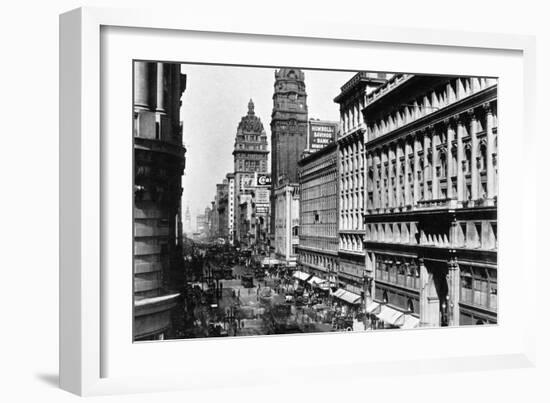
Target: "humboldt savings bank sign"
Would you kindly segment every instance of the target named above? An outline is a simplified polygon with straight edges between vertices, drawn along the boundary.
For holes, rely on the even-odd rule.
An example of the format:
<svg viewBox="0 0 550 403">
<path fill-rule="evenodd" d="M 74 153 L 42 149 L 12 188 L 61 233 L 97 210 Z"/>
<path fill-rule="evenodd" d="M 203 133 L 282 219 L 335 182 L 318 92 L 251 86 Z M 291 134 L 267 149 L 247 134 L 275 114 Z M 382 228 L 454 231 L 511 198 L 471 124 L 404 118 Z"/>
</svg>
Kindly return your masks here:
<svg viewBox="0 0 550 403">
<path fill-rule="evenodd" d="M 337 128 L 338 123 L 328 122 L 323 122 L 309 121 L 309 148 L 315 150 L 323 148 L 329 144 L 335 141 Z"/>
</svg>

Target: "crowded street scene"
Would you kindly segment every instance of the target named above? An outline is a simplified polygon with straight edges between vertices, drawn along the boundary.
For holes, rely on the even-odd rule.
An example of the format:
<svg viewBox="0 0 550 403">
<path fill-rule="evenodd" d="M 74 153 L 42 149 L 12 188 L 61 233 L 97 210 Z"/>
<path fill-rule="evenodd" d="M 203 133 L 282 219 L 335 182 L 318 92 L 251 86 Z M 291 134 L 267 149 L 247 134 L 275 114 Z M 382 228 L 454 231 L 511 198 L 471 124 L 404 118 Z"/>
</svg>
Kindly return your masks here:
<svg viewBox="0 0 550 403">
<path fill-rule="evenodd" d="M 430 75 L 365 71 L 338 71 L 283 67 L 226 66 L 134 61 L 134 200 L 133 341 L 334 332 L 363 332 L 498 324 L 497 231 L 498 179 L 498 78 L 491 77 Z"/>
<path fill-rule="evenodd" d="M 185 299 L 180 317 L 174 323 L 175 338 L 217 337 L 340 331 L 365 330 L 364 316 L 357 310 L 357 306 L 349 305 L 333 296 L 330 290 L 320 288 L 308 278 L 301 279 L 279 266 L 271 264 L 270 259 L 260 255 L 251 255 L 249 250 L 240 251 L 228 246 L 212 245 L 195 246 L 195 253 L 190 260 L 193 270 L 182 295 Z"/>
</svg>

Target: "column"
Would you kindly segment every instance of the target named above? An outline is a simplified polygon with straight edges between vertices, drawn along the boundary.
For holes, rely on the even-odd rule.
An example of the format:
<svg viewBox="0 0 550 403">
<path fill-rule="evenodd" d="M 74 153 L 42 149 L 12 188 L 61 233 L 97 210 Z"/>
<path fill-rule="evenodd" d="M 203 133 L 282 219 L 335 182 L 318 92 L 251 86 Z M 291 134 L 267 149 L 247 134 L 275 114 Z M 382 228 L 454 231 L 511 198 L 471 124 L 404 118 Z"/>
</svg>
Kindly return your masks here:
<svg viewBox="0 0 550 403">
<path fill-rule="evenodd" d="M 448 285 L 448 297 L 447 301 L 448 305 L 449 321 L 449 326 L 460 326 L 460 308 L 459 304 L 460 298 L 460 271 L 459 266 L 456 259 L 451 259 L 448 263 L 448 273 L 447 277 Z"/>
<path fill-rule="evenodd" d="M 400 182 L 401 164 L 401 159 L 400 152 L 401 148 L 398 141 L 395 144 L 395 159 L 396 163 L 395 168 L 396 196 L 395 207 L 399 207 L 403 205 L 401 202 L 402 196 L 402 191 Z"/>
<path fill-rule="evenodd" d="M 408 141 L 406 138 L 403 142 L 404 166 L 404 192 L 405 190 L 404 199 L 404 206 L 409 205 L 411 204 L 409 191 L 410 190 L 409 173 L 410 175 L 409 158 Z"/>
<path fill-rule="evenodd" d="M 493 120 L 493 111 L 490 103 L 484 105 L 485 110 L 486 114 L 486 130 L 487 134 L 486 161 L 487 185 L 487 198 L 491 199 L 495 197 L 495 184 L 493 160 L 494 148 Z"/>
<path fill-rule="evenodd" d="M 479 184 L 478 173 L 477 159 L 478 147 L 478 142 L 476 130 L 477 120 L 475 114 L 473 110 L 469 110 L 468 114 L 470 126 L 471 152 L 471 192 L 471 200 L 477 200 L 479 196 L 478 188 Z"/>
<path fill-rule="evenodd" d="M 387 180 L 385 165 L 385 163 L 387 160 L 385 157 L 385 153 L 384 148 L 382 148 L 381 153 L 381 159 L 380 157 L 381 162 L 380 166 L 381 170 L 381 176 L 380 180 L 381 184 L 380 191 L 381 189 L 381 209 L 385 209 L 386 205 L 386 188 L 388 188 L 384 185 L 384 181 Z"/>
<path fill-rule="evenodd" d="M 392 177 L 392 168 L 391 153 L 391 149 L 392 145 L 391 144 L 386 148 L 387 174 L 387 185 L 388 193 L 387 200 L 388 206 L 389 208 L 393 207 L 393 190 L 391 181 Z"/>
<path fill-rule="evenodd" d="M 428 289 L 429 277 L 428 272 L 423 259 L 419 259 L 420 281 L 420 296 L 419 300 L 420 318 L 420 327 L 429 326 L 428 307 Z"/>
<path fill-rule="evenodd" d="M 453 136 L 452 119 L 446 119 L 444 123 L 447 131 L 446 154 L 446 172 L 447 194 L 447 199 L 452 199 L 452 174 L 451 170 L 452 160 L 452 138 Z"/>
<path fill-rule="evenodd" d="M 373 153 L 373 172 L 374 170 L 373 179 L 373 195 L 374 207 L 378 209 L 379 207 L 380 209 L 380 200 L 378 182 L 380 179 L 378 167 L 379 159 L 379 152 L 376 148 Z"/>
<path fill-rule="evenodd" d="M 412 205 L 416 204 L 419 199 L 419 185 L 418 172 L 420 168 L 419 165 L 419 158 L 418 154 L 420 146 L 419 140 L 417 135 L 415 134 L 412 139 L 413 143 L 413 171 L 414 169 L 413 176 L 413 198 Z"/>
<path fill-rule="evenodd" d="M 457 121 L 457 199 L 459 202 L 464 201 L 465 197 L 464 186 L 465 186 L 464 175 L 464 153 L 463 138 L 465 129 L 464 126 L 465 121 L 464 116 L 460 116 Z"/>
<path fill-rule="evenodd" d="M 437 135 L 434 127 L 430 126 L 431 138 L 431 151 L 432 157 L 431 161 L 432 167 L 431 166 L 432 178 L 432 199 L 439 199 L 439 179 L 437 175 L 437 165 L 436 163 L 438 159 L 436 145 L 436 137 Z"/>
<path fill-rule="evenodd" d="M 164 80 L 165 70 L 170 70 L 166 68 L 164 63 L 157 63 L 156 82 L 156 110 L 165 114 L 166 110 L 164 91 Z"/>
<path fill-rule="evenodd" d="M 134 62 L 134 102 L 135 106 L 147 109 L 153 109 L 154 105 L 155 88 L 156 82 L 155 77 L 156 67 L 156 63 L 147 62 L 143 62 Z"/>
<path fill-rule="evenodd" d="M 427 132 L 426 132 L 424 133 L 423 134 L 423 154 L 424 158 L 423 173 L 423 181 L 424 195 L 423 199 L 428 201 L 428 189 L 429 191 L 428 181 L 429 155 L 428 157 L 429 143 L 429 136 Z"/>
</svg>

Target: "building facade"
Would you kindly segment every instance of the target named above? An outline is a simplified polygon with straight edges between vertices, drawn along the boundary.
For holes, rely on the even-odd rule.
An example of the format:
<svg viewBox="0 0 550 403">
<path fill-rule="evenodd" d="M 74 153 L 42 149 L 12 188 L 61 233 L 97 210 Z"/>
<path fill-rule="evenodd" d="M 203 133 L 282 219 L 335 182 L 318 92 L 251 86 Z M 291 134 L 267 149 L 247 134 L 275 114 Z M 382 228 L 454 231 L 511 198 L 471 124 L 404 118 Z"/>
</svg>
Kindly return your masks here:
<svg viewBox="0 0 550 403">
<path fill-rule="evenodd" d="M 248 106 L 248 111 L 247 115 L 242 117 L 237 129 L 233 153 L 234 159 L 234 205 L 237 206 L 241 203 L 242 195 L 251 195 L 253 190 L 253 184 L 256 173 L 266 173 L 268 168 L 268 153 L 267 137 L 262 123 L 259 117 L 255 115 L 254 108 L 254 102 L 250 100 Z M 244 234 L 241 234 L 242 225 L 237 225 L 235 236 L 240 241 Z M 240 220 L 240 214 L 236 208 L 235 215 L 235 220 Z"/>
<path fill-rule="evenodd" d="M 359 72 L 341 87 L 341 92 L 334 100 L 340 107 L 340 131 L 338 139 L 339 191 L 339 214 L 338 221 L 339 243 L 339 265 L 338 278 L 339 286 L 345 290 L 359 296 L 363 296 L 372 278 L 365 271 L 365 251 L 363 246 L 364 226 L 363 222 L 365 186 L 365 159 L 364 136 L 366 129 L 362 118 L 361 111 L 366 105 L 367 94 L 384 84 L 386 80 L 386 74 L 378 74 Z"/>
<path fill-rule="evenodd" d="M 227 217 L 228 233 L 228 240 L 231 245 L 235 244 L 234 243 L 235 235 L 235 173 L 228 173 L 226 176 L 227 181 L 228 197 L 228 212 Z"/>
<path fill-rule="evenodd" d="M 223 238 L 224 240 L 228 240 L 229 231 L 229 226 L 228 222 L 229 216 L 229 196 L 228 181 L 225 177 L 221 184 L 216 185 L 215 207 L 217 219 L 216 233 L 215 231 L 214 237 L 219 238 Z"/>
<path fill-rule="evenodd" d="M 275 189 L 275 198 L 276 218 L 274 240 L 274 245 L 275 257 L 282 262 L 288 267 L 296 267 L 297 257 L 297 249 L 299 241 L 299 188 L 298 184 L 284 184 Z"/>
<path fill-rule="evenodd" d="M 471 77 L 418 76 L 399 73 L 378 90 L 369 94 L 363 113 L 367 128 L 365 138 L 367 177 L 367 189 L 365 203 L 365 243 L 367 251 L 366 268 L 375 277 L 372 285 L 373 303 L 396 311 L 395 319 L 403 312 L 401 323 L 388 323 L 399 326 L 416 321 L 419 326 L 463 325 L 497 323 L 497 214 L 496 205 L 498 192 L 497 145 L 497 79 Z"/>
<path fill-rule="evenodd" d="M 299 190 L 300 194 L 299 209 L 299 231 L 298 266 L 305 272 L 316 276 L 334 287 L 337 287 L 338 257 L 338 246 L 339 242 L 338 231 L 338 200 L 339 196 L 338 187 L 338 155 L 337 144 L 334 142 L 299 161 Z"/>
<path fill-rule="evenodd" d="M 275 77 L 271 123 L 271 177 L 272 181 L 271 204 L 271 234 L 274 235 L 276 222 L 285 219 L 282 217 L 276 218 L 276 211 L 275 190 L 285 184 L 298 184 L 298 162 L 307 146 L 308 128 L 308 120 L 307 97 L 304 74 L 301 70 L 292 68 L 282 68 L 275 71 Z"/>
<path fill-rule="evenodd" d="M 185 166 L 185 149 L 182 143 L 182 125 L 180 121 L 180 99 L 186 87 L 186 76 L 181 74 L 179 64 L 148 62 L 134 62 L 133 134 L 134 138 L 134 315 L 133 340 L 145 340 L 162 339 L 170 333 L 172 324 L 171 311 L 179 294 L 172 292 L 166 288 L 167 280 L 171 273 L 180 263 L 181 253 L 177 231 L 181 226 L 181 179 Z"/>
</svg>

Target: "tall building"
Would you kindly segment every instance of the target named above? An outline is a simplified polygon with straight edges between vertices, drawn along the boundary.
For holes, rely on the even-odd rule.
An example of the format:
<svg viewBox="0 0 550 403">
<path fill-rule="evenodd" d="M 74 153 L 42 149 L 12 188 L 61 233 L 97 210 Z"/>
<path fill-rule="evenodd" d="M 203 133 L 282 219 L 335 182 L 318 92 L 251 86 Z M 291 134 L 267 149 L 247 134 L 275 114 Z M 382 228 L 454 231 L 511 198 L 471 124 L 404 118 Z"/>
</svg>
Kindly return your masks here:
<svg viewBox="0 0 550 403">
<path fill-rule="evenodd" d="M 298 161 L 307 144 L 308 122 L 307 97 L 303 72 L 299 69 L 287 68 L 282 68 L 275 72 L 275 78 L 271 127 L 271 145 L 272 151 L 271 170 L 273 187 L 276 187 L 285 182 L 298 183 Z"/>
<path fill-rule="evenodd" d="M 187 234 L 191 234 L 193 233 L 191 217 L 191 213 L 188 205 L 186 208 L 184 219 L 183 228 L 183 232 Z"/>
<path fill-rule="evenodd" d="M 298 185 L 298 162 L 307 146 L 308 128 L 308 120 L 307 97 L 304 74 L 300 69 L 290 68 L 282 68 L 275 71 L 275 78 L 273 100 L 273 107 L 271 119 L 271 172 L 272 184 L 271 191 L 271 233 L 273 241 L 281 244 L 281 240 L 275 241 L 276 226 L 287 221 L 288 217 L 278 217 L 277 212 L 287 211 L 290 215 L 292 210 L 278 208 L 277 203 L 287 203 L 283 201 L 276 202 L 277 197 L 286 194 L 286 185 L 290 183 L 294 197 L 298 197 L 297 189 Z M 282 243 L 291 242 L 290 239 Z M 282 197 L 286 200 L 286 196 Z"/>
<path fill-rule="evenodd" d="M 242 117 L 237 129 L 235 140 L 233 153 L 234 159 L 234 206 L 238 206 L 242 201 L 241 195 L 251 195 L 253 190 L 253 184 L 256 173 L 267 173 L 268 153 L 267 137 L 262 123 L 259 117 L 255 115 L 254 104 L 251 99 L 248 104 L 248 114 Z M 234 227 L 236 240 L 242 239 L 241 229 L 242 225 L 237 225 Z M 237 208 L 235 208 L 235 221 L 239 221 L 241 215 Z"/>
<path fill-rule="evenodd" d="M 231 245 L 235 244 L 234 243 L 235 235 L 235 201 L 236 203 L 235 194 L 235 173 L 228 173 L 226 176 L 227 181 L 228 195 L 228 211 L 227 215 L 228 233 L 228 240 Z"/>
<path fill-rule="evenodd" d="M 315 276 L 311 281 L 316 282 L 320 287 L 337 286 L 338 256 L 338 167 L 337 163 L 338 157 L 337 144 L 334 142 L 299 161 L 299 184 L 300 188 L 299 227 L 298 263 L 301 270 Z"/>
<path fill-rule="evenodd" d="M 365 251 L 363 246 L 364 228 L 363 218 L 364 208 L 365 171 L 364 134 L 366 129 L 362 118 L 361 111 L 366 104 L 367 94 L 385 83 L 385 76 L 371 73 L 359 72 L 341 87 L 341 93 L 333 100 L 340 105 L 341 131 L 338 139 L 339 159 L 339 264 L 338 281 L 341 288 L 358 296 L 363 296 L 370 279 L 365 276 Z"/>
<path fill-rule="evenodd" d="M 180 121 L 180 98 L 186 87 L 186 76 L 180 73 L 180 64 L 148 62 L 134 62 L 133 134 L 134 138 L 134 315 L 133 340 L 163 339 L 171 330 L 171 310 L 175 305 L 178 294 L 167 289 L 167 278 L 179 263 L 181 254 L 177 234 L 178 229 L 181 225 L 181 179 L 185 166 L 185 149 L 182 143 L 182 125 Z"/>
<path fill-rule="evenodd" d="M 367 271 L 374 274 L 373 300 L 366 310 L 372 310 L 385 326 L 427 326 L 485 324 L 497 322 L 497 212 L 496 205 L 498 189 L 497 172 L 497 80 L 477 77 L 422 76 L 398 74 L 382 87 L 369 95 L 363 113 L 367 128 L 365 143 L 367 163 L 367 188 L 365 226 L 367 256 L 366 263 Z"/>
<path fill-rule="evenodd" d="M 196 235 L 199 237 L 203 238 L 207 236 L 208 232 L 208 216 L 206 212 L 204 213 L 200 213 L 196 215 Z"/>
<path fill-rule="evenodd" d="M 229 213 L 228 202 L 228 181 L 225 177 L 221 184 L 217 184 L 216 187 L 215 206 L 218 223 L 217 222 L 215 237 L 219 238 L 228 239 L 228 217 Z"/>
</svg>

